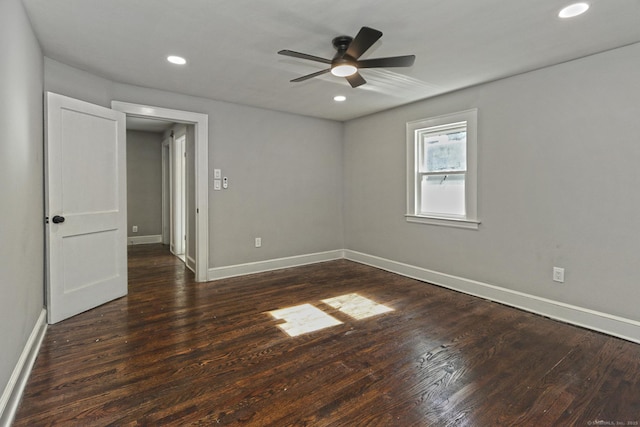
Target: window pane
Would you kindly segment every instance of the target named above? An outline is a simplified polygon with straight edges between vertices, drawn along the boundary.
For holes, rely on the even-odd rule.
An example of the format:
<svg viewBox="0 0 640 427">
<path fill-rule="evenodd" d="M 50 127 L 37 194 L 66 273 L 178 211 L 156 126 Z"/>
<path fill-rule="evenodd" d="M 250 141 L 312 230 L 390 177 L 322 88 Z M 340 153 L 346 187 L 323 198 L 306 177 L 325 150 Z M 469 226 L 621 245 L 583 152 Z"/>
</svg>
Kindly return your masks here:
<svg viewBox="0 0 640 427">
<path fill-rule="evenodd" d="M 462 130 L 445 132 L 440 134 L 427 134 L 423 136 L 421 147 L 420 172 L 464 171 L 466 170 L 466 130 Z"/>
<path fill-rule="evenodd" d="M 465 176 L 462 174 L 450 174 L 448 175 L 437 175 L 423 176 L 421 182 L 420 214 L 460 215 L 458 216 L 465 216 Z"/>
</svg>

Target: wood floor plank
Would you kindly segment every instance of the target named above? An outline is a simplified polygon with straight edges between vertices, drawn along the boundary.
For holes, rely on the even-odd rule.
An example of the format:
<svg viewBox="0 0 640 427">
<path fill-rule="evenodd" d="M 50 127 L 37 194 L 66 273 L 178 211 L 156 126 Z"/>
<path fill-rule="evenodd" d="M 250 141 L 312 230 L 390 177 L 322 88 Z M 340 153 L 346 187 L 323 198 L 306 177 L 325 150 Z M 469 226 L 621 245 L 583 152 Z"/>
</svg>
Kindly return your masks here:
<svg viewBox="0 0 640 427">
<path fill-rule="evenodd" d="M 75 426 L 194 425 L 307 426 L 585 425 L 601 420 L 632 425 L 640 419 L 640 345 L 621 340 L 349 261 L 341 260 L 197 284 L 191 272 L 161 244 L 129 247 L 129 295 L 49 327 L 18 410 L 14 426 L 66 425 Z M 290 338 L 269 311 L 308 303 L 343 322 L 336 326 Z M 354 293 L 394 310 L 359 321 L 321 300 Z"/>
</svg>

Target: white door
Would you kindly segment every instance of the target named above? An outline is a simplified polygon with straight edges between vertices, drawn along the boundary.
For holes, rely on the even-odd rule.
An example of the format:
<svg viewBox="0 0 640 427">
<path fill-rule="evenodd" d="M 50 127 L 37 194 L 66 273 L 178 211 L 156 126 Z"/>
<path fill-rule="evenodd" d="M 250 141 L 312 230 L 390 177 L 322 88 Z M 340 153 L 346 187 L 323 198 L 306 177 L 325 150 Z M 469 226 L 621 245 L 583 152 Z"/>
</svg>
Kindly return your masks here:
<svg viewBox="0 0 640 427">
<path fill-rule="evenodd" d="M 168 138 L 162 142 L 162 242 L 165 246 L 170 244 L 170 217 L 171 219 L 170 209 L 171 205 L 170 200 L 170 172 L 169 162 L 171 157 L 170 154 L 170 143 Z"/>
<path fill-rule="evenodd" d="M 125 115 L 120 112 L 48 92 L 46 96 L 45 187 L 47 274 L 47 306 L 49 323 L 55 323 L 127 294 L 126 197 L 126 150 Z"/>
<path fill-rule="evenodd" d="M 172 207 L 172 237 L 171 250 L 174 255 L 179 256 L 185 254 L 185 249 L 186 229 L 185 225 L 186 217 L 186 181 L 185 177 L 186 159 L 186 137 L 183 135 L 174 139 L 172 162 L 172 195 L 171 199 Z"/>
</svg>

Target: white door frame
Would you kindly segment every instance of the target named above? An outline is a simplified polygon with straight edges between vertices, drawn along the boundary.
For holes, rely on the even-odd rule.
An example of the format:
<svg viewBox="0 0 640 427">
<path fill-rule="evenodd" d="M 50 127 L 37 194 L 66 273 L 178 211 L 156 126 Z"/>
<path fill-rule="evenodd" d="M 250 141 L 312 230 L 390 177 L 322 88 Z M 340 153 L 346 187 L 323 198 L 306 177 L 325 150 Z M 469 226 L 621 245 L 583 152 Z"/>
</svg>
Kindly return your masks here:
<svg viewBox="0 0 640 427">
<path fill-rule="evenodd" d="M 204 114 L 163 108 L 117 101 L 111 101 L 111 108 L 124 113 L 128 116 L 144 117 L 160 119 L 178 123 L 193 124 L 195 128 L 195 199 L 194 203 L 196 211 L 195 238 L 196 261 L 195 272 L 196 281 L 201 282 L 207 281 L 208 269 L 208 252 L 209 248 L 208 217 L 208 115 Z"/>
<path fill-rule="evenodd" d="M 187 223 L 186 200 L 186 166 L 185 162 L 186 154 L 186 133 L 174 138 L 173 155 L 171 156 L 173 164 L 171 182 L 172 192 L 172 201 L 171 205 L 172 213 L 172 228 L 174 231 L 171 236 L 171 244 L 174 255 L 181 257 L 186 262 L 187 250 L 186 239 L 188 227 Z"/>
<path fill-rule="evenodd" d="M 170 233 L 169 229 L 170 213 L 170 194 L 168 181 L 170 175 L 169 168 L 169 161 L 170 157 L 169 152 L 170 147 L 169 138 L 163 140 L 161 148 L 162 158 L 162 243 L 166 245 L 170 245 Z"/>
</svg>

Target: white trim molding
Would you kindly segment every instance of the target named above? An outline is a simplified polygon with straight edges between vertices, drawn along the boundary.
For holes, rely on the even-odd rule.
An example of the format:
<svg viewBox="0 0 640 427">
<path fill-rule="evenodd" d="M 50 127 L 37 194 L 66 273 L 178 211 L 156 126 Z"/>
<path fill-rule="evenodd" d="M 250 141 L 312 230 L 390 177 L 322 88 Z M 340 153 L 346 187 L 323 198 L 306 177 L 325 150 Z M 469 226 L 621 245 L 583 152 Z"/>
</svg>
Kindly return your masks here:
<svg viewBox="0 0 640 427">
<path fill-rule="evenodd" d="M 149 235 L 145 236 L 131 236 L 127 237 L 128 246 L 129 245 L 152 244 L 155 243 L 162 243 L 162 235 Z"/>
<path fill-rule="evenodd" d="M 563 322 L 603 333 L 640 344 L 640 322 L 610 314 L 508 289 L 494 285 L 439 272 L 347 249 L 324 252 L 214 268 L 208 270 L 208 280 L 212 281 L 227 278 L 340 259 L 345 259 L 453 290 L 510 306 Z"/>
<path fill-rule="evenodd" d="M 640 322 L 601 312 L 532 295 L 481 282 L 442 273 L 350 250 L 343 250 L 346 259 L 433 284 L 467 294 L 479 297 L 571 324 L 600 332 L 640 344 Z"/>
<path fill-rule="evenodd" d="M 14 418 L 25 387 L 36 359 L 47 328 L 47 314 L 46 309 L 42 309 L 34 327 L 21 354 L 9 380 L 0 398 L 0 426 L 10 426 Z"/>
<path fill-rule="evenodd" d="M 476 230 L 479 228 L 480 221 L 476 220 L 457 219 L 451 218 L 441 218 L 431 217 L 412 215 L 407 214 L 405 217 L 407 222 L 445 226 L 457 228 L 473 229 Z"/>
<path fill-rule="evenodd" d="M 209 223 L 208 180 L 208 168 L 209 162 L 208 151 L 209 143 L 208 118 L 207 114 L 184 111 L 124 102 L 114 100 L 110 103 L 112 109 L 123 112 L 127 115 L 138 117 L 148 117 L 172 121 L 178 123 L 191 124 L 195 125 L 195 207 L 196 211 L 195 238 L 196 281 L 201 282 L 207 281 L 208 269 L 209 236 L 208 227 Z"/>
<path fill-rule="evenodd" d="M 330 251 L 268 260 L 214 268 L 209 268 L 208 279 L 210 281 L 239 276 L 293 267 L 345 258 L 343 249 Z"/>
</svg>

